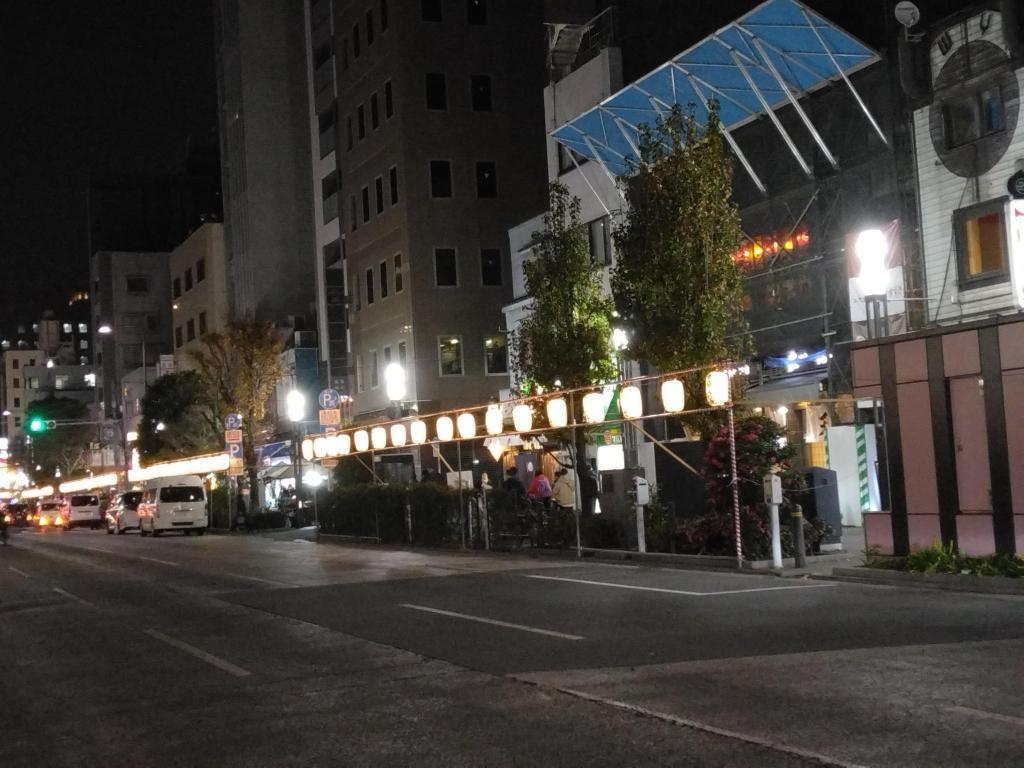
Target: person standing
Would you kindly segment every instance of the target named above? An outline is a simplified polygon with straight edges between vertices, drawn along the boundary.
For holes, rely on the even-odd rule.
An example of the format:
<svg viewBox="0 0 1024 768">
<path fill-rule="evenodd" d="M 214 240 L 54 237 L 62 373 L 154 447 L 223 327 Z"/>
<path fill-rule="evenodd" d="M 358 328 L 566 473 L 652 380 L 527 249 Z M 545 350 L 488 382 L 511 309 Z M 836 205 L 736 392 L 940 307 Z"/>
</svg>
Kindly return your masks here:
<svg viewBox="0 0 1024 768">
<path fill-rule="evenodd" d="M 538 468 L 535 473 L 527 490 L 527 496 L 532 500 L 539 502 L 544 508 L 548 507 L 552 494 L 552 487 L 550 481 L 544 473 L 542 469 Z"/>
<path fill-rule="evenodd" d="M 559 509 L 566 512 L 572 512 L 575 508 L 576 501 L 575 486 L 574 482 L 570 477 L 567 469 L 563 468 L 556 473 L 556 477 L 552 487 L 552 496 Z"/>
</svg>

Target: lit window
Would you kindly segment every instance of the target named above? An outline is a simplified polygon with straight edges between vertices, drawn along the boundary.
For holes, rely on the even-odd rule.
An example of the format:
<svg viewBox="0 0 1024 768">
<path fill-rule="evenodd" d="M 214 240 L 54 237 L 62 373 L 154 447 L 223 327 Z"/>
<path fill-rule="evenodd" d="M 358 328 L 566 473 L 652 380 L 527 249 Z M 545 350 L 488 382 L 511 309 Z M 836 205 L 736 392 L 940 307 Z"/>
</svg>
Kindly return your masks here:
<svg viewBox="0 0 1024 768">
<path fill-rule="evenodd" d="M 73 327 L 71 323 L 63 323 L 62 327 L 63 333 L 68 334 L 73 333 Z"/>
<path fill-rule="evenodd" d="M 463 376 L 463 363 L 461 337 L 455 336 L 444 336 L 439 338 L 438 343 L 439 371 L 441 376 Z"/>
<path fill-rule="evenodd" d="M 56 375 L 55 378 L 55 389 L 62 390 L 67 388 L 69 381 L 69 375 Z"/>
<path fill-rule="evenodd" d="M 1004 204 L 1001 199 L 959 210 L 954 215 L 954 224 L 957 244 L 959 277 L 962 284 L 975 284 L 983 282 L 998 282 L 1005 279 L 1007 272 L 1007 246 L 1003 212 Z"/>
<path fill-rule="evenodd" d="M 507 338 L 503 335 L 490 336 L 485 338 L 485 370 L 487 375 L 500 375 L 509 373 L 508 372 Z"/>
<path fill-rule="evenodd" d="M 81 334 L 87 333 L 88 329 L 86 323 L 79 323 L 78 326 L 78 332 Z"/>
</svg>

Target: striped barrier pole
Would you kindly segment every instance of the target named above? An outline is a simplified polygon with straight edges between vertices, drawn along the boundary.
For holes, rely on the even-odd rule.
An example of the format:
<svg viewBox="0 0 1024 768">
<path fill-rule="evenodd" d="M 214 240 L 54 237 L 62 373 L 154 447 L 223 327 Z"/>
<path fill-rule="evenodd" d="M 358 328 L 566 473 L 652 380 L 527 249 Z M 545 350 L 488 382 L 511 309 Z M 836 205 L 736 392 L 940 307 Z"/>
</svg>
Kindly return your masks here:
<svg viewBox="0 0 1024 768">
<path fill-rule="evenodd" d="M 737 466 L 734 409 L 731 402 L 728 409 L 729 427 L 729 439 L 731 470 L 731 477 L 735 542 L 737 568 L 742 567 L 743 557 L 741 525 L 738 475 Z"/>
</svg>

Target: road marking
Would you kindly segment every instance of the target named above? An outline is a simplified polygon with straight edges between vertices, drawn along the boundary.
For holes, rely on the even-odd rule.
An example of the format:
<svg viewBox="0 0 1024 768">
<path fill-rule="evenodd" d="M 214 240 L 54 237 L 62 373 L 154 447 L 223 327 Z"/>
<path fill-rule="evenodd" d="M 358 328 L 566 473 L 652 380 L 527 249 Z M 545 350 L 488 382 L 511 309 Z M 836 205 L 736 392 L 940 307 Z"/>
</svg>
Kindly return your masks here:
<svg viewBox="0 0 1024 768">
<path fill-rule="evenodd" d="M 792 746 L 766 738 L 721 728 L 697 721 L 660 712 L 636 705 L 567 688 L 556 688 L 562 693 L 592 702 L 609 706 L 635 714 L 660 720 L 677 725 L 739 741 L 786 754 L 811 760 L 832 768 L 867 768 L 861 764 L 853 763 L 809 750 Z"/>
<path fill-rule="evenodd" d="M 55 587 L 52 591 L 82 605 L 89 607 L 94 607 L 94 604 L 60 588 Z"/>
<path fill-rule="evenodd" d="M 1017 717 L 978 709 L 970 707 L 956 705 L 947 707 L 947 711 L 955 712 L 992 720 L 1018 726 L 1024 726 L 1024 718 Z"/>
<path fill-rule="evenodd" d="M 277 587 L 292 587 L 292 584 L 267 579 L 229 572 L 225 572 L 224 575 L 235 578 L 240 579 L 263 583 Z"/>
<path fill-rule="evenodd" d="M 560 639 L 576 641 L 586 639 L 581 636 L 517 624 L 456 612 L 411 604 L 400 604 L 401 607 L 456 618 L 537 634 L 553 637 Z"/>
<path fill-rule="evenodd" d="M 144 633 L 204 661 L 236 677 L 250 677 L 253 673 L 189 644 L 164 634 L 154 629 L 147 629 Z"/>
<path fill-rule="evenodd" d="M 176 562 L 168 561 L 150 557 L 144 556 L 134 556 L 138 559 L 149 561 L 164 565 L 178 567 L 180 564 Z"/>
<path fill-rule="evenodd" d="M 9 570 L 25 578 L 32 578 L 29 574 L 13 566 L 9 566 Z"/>
<path fill-rule="evenodd" d="M 779 586 L 732 590 L 726 590 L 707 592 L 699 592 L 684 590 L 614 583 L 572 578 L 529 574 L 525 578 L 565 582 L 632 590 L 700 597 L 771 591 L 793 590 L 837 586 L 836 582 L 827 582 L 788 586 Z"/>
</svg>

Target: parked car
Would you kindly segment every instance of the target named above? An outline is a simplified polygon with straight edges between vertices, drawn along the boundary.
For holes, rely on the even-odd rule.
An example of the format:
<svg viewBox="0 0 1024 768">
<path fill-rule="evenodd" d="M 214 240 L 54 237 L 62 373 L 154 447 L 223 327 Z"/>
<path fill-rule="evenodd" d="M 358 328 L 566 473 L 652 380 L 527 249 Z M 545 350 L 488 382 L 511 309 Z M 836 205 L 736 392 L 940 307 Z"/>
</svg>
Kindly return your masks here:
<svg viewBox="0 0 1024 768">
<path fill-rule="evenodd" d="M 39 503 L 38 508 L 34 521 L 35 525 L 39 530 L 54 529 L 66 530 L 67 525 L 69 508 L 67 502 L 61 499 L 48 499 Z"/>
<path fill-rule="evenodd" d="M 30 525 L 29 512 L 29 507 L 24 504 L 12 503 L 7 505 L 4 511 L 4 516 L 9 517 L 8 524 L 14 527 L 26 527 Z"/>
<path fill-rule="evenodd" d="M 198 476 L 180 476 L 149 481 L 138 506 L 139 526 L 140 534 L 144 536 L 151 533 L 155 536 L 165 531 L 180 530 L 187 535 L 194 531 L 200 535 L 204 534 L 208 524 L 207 501 L 202 479 Z"/>
<path fill-rule="evenodd" d="M 70 496 L 68 524 L 69 529 L 79 526 L 87 526 L 93 529 L 98 529 L 104 520 L 101 512 L 99 496 L 95 494 L 75 494 Z"/>
<path fill-rule="evenodd" d="M 143 491 L 129 491 L 118 495 L 112 500 L 106 511 L 106 525 L 108 534 L 122 534 L 131 529 L 139 529 L 139 521 L 138 508 L 143 495 Z"/>
</svg>

